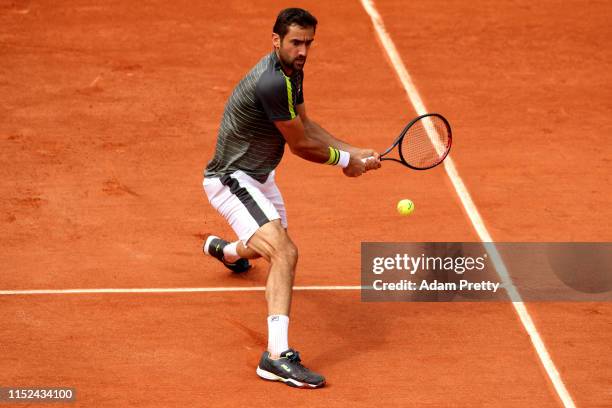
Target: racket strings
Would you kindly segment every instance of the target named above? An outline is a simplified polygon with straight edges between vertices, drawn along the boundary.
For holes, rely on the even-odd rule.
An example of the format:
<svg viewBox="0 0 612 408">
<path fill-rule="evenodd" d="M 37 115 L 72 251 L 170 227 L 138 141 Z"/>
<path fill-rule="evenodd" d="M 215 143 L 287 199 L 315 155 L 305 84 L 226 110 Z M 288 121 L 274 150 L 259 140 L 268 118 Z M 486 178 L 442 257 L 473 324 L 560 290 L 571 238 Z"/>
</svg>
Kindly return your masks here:
<svg viewBox="0 0 612 408">
<path fill-rule="evenodd" d="M 428 116 L 419 120 L 411 126 L 403 139 L 401 147 L 401 153 L 404 159 L 408 164 L 417 168 L 428 168 L 434 166 L 444 159 L 449 147 L 450 140 L 450 136 L 448 128 L 445 122 L 440 118 L 436 116 Z"/>
</svg>

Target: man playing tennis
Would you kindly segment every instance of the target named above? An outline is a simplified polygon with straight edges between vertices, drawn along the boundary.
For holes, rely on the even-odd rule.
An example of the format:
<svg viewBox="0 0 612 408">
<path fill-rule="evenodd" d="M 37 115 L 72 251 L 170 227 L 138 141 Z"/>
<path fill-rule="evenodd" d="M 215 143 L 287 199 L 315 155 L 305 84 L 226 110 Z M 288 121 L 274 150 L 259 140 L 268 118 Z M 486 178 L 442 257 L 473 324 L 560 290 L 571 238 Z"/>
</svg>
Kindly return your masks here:
<svg viewBox="0 0 612 408">
<path fill-rule="evenodd" d="M 295 387 L 316 388 L 325 385 L 325 378 L 301 365 L 299 353 L 288 346 L 288 328 L 292 291 L 298 252 L 287 232 L 287 220 L 283 200 L 274 180 L 275 170 L 283 155 L 285 144 L 289 145 L 291 152 L 306 160 L 323 164 L 340 166 L 346 176 L 355 177 L 380 166 L 379 155 L 373 150 L 354 147 L 335 138 L 308 117 L 306 113 L 302 85 L 304 65 L 315 34 L 317 20 L 307 10 L 296 8 L 281 10 L 273 27 L 272 42 L 274 50 L 259 61 L 234 89 L 226 105 L 220 127 L 214 156 L 207 166 L 203 183 L 206 194 L 211 204 L 229 223 L 239 238 L 237 242 L 229 242 L 212 235 L 206 239 L 203 249 L 206 254 L 213 256 L 234 272 L 245 272 L 250 266 L 248 259 L 263 257 L 270 264 L 266 287 L 266 295 L 268 310 L 268 350 L 264 352 L 257 368 L 257 374 L 264 379 L 279 381 Z"/>
</svg>

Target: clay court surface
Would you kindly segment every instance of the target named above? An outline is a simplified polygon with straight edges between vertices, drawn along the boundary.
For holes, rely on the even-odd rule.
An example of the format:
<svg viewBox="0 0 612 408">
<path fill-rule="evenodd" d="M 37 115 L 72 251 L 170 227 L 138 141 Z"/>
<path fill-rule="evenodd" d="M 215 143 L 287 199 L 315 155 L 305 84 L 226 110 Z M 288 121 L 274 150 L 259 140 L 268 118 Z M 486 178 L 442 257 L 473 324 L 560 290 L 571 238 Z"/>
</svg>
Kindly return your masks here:
<svg viewBox="0 0 612 408">
<path fill-rule="evenodd" d="M 0 386 L 65 386 L 77 389 L 77 407 L 303 406 L 459 406 L 558 407 L 564 405 L 511 303 L 361 303 L 358 289 L 295 291 L 289 342 L 301 352 L 308 366 L 326 375 L 327 387 L 307 392 L 260 380 L 254 370 L 267 341 L 264 292 L 11 294 L 7 291 L 63 289 L 255 287 L 265 284 L 266 262 L 258 261 L 246 275 L 234 276 L 201 253 L 202 235 L 210 232 L 233 238 L 229 225 L 209 206 L 201 186 L 203 168 L 212 155 L 223 106 L 234 85 L 270 48 L 270 28 L 279 9 L 293 4 L 309 9 L 321 22 L 305 71 L 304 91 L 309 115 L 337 136 L 358 145 L 384 149 L 415 112 L 378 39 L 371 20 L 359 1 L 218 1 L 0 1 L 0 291 Z M 611 241 L 612 97 L 611 3 L 603 1 L 441 1 L 411 2 L 380 0 L 374 3 L 427 108 L 444 114 L 453 125 L 455 140 L 451 156 L 494 241 Z M 289 231 L 301 251 L 296 286 L 360 285 L 360 244 L 364 241 L 479 241 L 478 235 L 443 167 L 416 173 L 391 164 L 357 179 L 346 179 L 338 169 L 306 162 L 287 153 L 276 175 L 288 209 Z M 545 303 L 525 304 L 573 402 L 580 407 L 612 407 L 612 303 Z M 393 208 L 400 198 L 411 198 L 418 208 L 412 217 L 399 217 Z"/>
</svg>

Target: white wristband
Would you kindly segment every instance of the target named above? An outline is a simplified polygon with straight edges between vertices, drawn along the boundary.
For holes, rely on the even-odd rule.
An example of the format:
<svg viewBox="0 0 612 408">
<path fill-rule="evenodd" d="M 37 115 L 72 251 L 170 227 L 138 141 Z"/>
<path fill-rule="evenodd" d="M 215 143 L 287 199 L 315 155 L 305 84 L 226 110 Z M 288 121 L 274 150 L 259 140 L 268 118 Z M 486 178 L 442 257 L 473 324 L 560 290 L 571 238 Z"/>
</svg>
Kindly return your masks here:
<svg viewBox="0 0 612 408">
<path fill-rule="evenodd" d="M 339 166 L 343 168 L 347 167 L 350 161 L 350 153 L 345 151 L 340 150 L 329 145 L 329 160 L 324 164 Z"/>
<path fill-rule="evenodd" d="M 340 156 L 339 160 L 337 165 L 343 168 L 345 168 L 348 166 L 350 159 L 350 153 L 345 151 L 339 150 Z"/>
</svg>

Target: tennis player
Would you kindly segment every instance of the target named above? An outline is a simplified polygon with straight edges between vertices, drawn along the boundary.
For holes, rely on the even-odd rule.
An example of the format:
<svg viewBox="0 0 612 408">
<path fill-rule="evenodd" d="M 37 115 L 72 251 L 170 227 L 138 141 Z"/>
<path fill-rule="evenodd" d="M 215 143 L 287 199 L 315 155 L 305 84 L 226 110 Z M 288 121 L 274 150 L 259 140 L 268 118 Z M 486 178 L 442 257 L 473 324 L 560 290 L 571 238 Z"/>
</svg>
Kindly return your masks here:
<svg viewBox="0 0 612 408">
<path fill-rule="evenodd" d="M 261 59 L 235 87 L 226 105 L 220 126 L 214 157 L 207 165 L 203 185 L 210 203 L 229 223 L 239 238 L 236 242 L 229 242 L 213 235 L 207 237 L 203 249 L 205 253 L 217 259 L 235 273 L 244 272 L 250 268 L 249 259 L 263 257 L 270 264 L 266 287 L 266 295 L 268 310 L 268 349 L 263 354 L 256 371 L 259 376 L 268 380 L 281 381 L 291 386 L 306 388 L 318 388 L 325 384 L 325 378 L 303 366 L 298 352 L 288 346 L 288 330 L 291 299 L 298 252 L 287 231 L 287 219 L 283 199 L 275 181 L 275 170 L 283 155 L 285 144 L 289 145 L 291 152 L 308 161 L 340 167 L 346 176 L 355 177 L 380 166 L 379 154 L 373 150 L 357 148 L 335 138 L 307 116 L 302 85 L 304 64 L 315 35 L 317 19 L 307 11 L 299 8 L 290 8 L 280 11 L 273 28 L 272 41 L 273 51 Z"/>
</svg>

